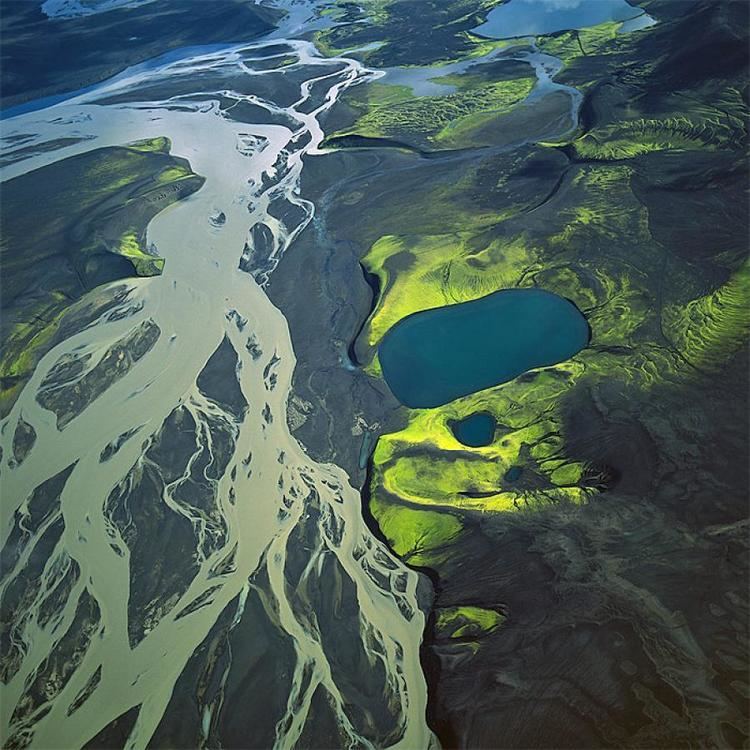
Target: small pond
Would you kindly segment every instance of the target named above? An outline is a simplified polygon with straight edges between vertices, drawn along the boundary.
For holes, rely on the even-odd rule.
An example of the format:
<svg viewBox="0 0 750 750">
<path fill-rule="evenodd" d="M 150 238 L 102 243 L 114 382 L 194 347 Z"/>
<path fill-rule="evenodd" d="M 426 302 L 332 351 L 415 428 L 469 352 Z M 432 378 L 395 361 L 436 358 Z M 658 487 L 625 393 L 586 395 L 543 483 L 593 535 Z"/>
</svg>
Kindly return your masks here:
<svg viewBox="0 0 750 750">
<path fill-rule="evenodd" d="M 483 447 L 492 443 L 495 435 L 496 422 L 493 416 L 486 412 L 478 412 L 463 419 L 452 422 L 450 426 L 455 437 L 462 443 L 470 447 Z"/>
<path fill-rule="evenodd" d="M 507 382 L 528 370 L 564 361 L 585 347 L 589 340 L 589 326 L 584 316 L 570 301 L 549 292 L 537 289 L 512 289 L 499 291 L 473 301 L 414 313 L 400 321 L 384 335 L 378 353 L 385 380 L 398 400 L 410 408 L 427 408 L 439 406 L 466 395 Z"/>
<path fill-rule="evenodd" d="M 548 34 L 564 30 L 585 28 L 612 21 L 626 21 L 642 16 L 651 20 L 640 8 L 632 6 L 625 0 L 511 0 L 489 11 L 486 22 L 471 31 L 489 38 L 503 39 Z"/>
</svg>

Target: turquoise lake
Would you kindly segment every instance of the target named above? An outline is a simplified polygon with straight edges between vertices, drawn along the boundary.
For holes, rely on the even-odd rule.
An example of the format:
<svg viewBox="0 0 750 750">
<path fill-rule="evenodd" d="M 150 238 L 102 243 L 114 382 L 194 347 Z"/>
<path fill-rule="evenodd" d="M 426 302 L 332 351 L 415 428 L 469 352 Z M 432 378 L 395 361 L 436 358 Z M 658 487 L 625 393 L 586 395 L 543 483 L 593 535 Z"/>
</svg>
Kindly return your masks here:
<svg viewBox="0 0 750 750">
<path fill-rule="evenodd" d="M 439 406 L 459 398 L 506 382 L 531 369 L 563 362 L 585 347 L 589 341 L 590 331 L 586 319 L 570 301 L 546 291 L 535 289 L 512 289 L 499 291 L 473 301 L 414 313 L 397 323 L 384 337 L 379 348 L 379 358 L 385 380 L 398 400 L 409 408 L 429 408 Z"/>
</svg>

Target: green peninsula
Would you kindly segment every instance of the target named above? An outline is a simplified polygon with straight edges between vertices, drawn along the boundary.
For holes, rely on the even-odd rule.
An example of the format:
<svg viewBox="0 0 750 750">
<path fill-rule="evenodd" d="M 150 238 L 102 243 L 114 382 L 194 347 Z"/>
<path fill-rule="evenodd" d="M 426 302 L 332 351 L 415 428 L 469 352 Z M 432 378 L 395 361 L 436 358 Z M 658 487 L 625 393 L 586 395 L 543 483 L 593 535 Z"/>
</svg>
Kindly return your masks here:
<svg viewBox="0 0 750 750">
<path fill-rule="evenodd" d="M 3 279 L 0 376 L 0 414 L 6 415 L 41 357 L 53 346 L 64 315 L 85 294 L 101 284 L 133 276 L 160 275 L 164 263 L 146 243 L 146 228 L 152 217 L 177 200 L 197 191 L 205 181 L 191 170 L 187 161 L 169 154 L 171 144 L 167 138 L 157 138 L 124 146 L 101 148 L 61 160 L 3 182 L 0 223 L 3 229 L 2 256 Z"/>
</svg>

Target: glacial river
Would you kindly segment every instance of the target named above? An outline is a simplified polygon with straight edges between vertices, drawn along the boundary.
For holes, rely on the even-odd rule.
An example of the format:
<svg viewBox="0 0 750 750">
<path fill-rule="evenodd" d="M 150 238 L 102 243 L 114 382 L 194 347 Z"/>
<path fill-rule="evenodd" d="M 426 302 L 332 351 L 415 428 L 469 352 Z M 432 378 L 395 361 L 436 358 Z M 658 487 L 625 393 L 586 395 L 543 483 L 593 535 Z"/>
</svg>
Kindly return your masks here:
<svg viewBox="0 0 750 750">
<path fill-rule="evenodd" d="M 262 284 L 316 210 L 298 191 L 304 159 L 316 157 L 323 135 L 319 119 L 345 89 L 372 75 L 352 58 L 322 59 L 308 42 L 277 39 L 212 51 L 126 74 L 55 106 L 5 120 L 4 135 L 31 134 L 38 143 L 66 137 L 86 138 L 72 146 L 24 159 L 2 170 L 4 180 L 89 149 L 163 136 L 206 182 L 198 192 L 159 214 L 149 225 L 148 240 L 167 261 L 162 277 L 125 281 L 130 293 L 121 306 L 55 347 L 43 359 L 2 426 L 3 542 L 12 535 L 18 554 L 2 582 L 1 595 L 23 586 L 27 607 L 10 629 L 16 661 L 2 690 L 2 739 L 11 746 L 79 748 L 120 715 L 140 705 L 126 747 L 145 748 L 167 721 L 188 721 L 187 716 L 169 716 L 179 677 L 194 652 L 228 611 L 225 635 L 238 628 L 274 634 L 293 656 L 263 676 L 270 694 L 279 683 L 288 697 L 276 714 L 270 701 L 263 718 L 272 726 L 274 747 L 292 748 L 304 729 L 316 691 L 333 714 L 342 743 L 354 747 L 428 747 L 433 740 L 425 721 L 426 689 L 418 655 L 425 620 L 417 604 L 418 578 L 373 537 L 362 520 L 359 495 L 341 468 L 313 461 L 289 432 L 286 411 L 295 361 L 286 320 L 265 295 Z M 60 359 L 82 363 L 81 377 L 94 369 L 111 345 L 154 323 L 160 334 L 153 348 L 62 429 L 36 398 Z M 233 673 L 243 670 L 230 656 L 203 665 L 217 689 L 190 687 L 199 721 L 193 746 L 217 746 Z M 229 359 L 235 407 L 199 378 L 219 346 Z M 36 443 L 20 466 L 11 461 L 13 434 L 21 418 L 36 431 Z M 43 521 L 33 521 L 29 501 L 38 486 L 55 476 L 63 483 L 59 494 L 48 500 Z M 239 264 L 253 250 L 251 229 L 262 225 L 265 244 L 262 270 Z M 160 437 L 179 434 L 189 447 L 181 460 L 160 447 Z M 258 125 L 231 119 L 230 109 L 244 104 L 263 114 Z M 244 623 L 252 596 L 263 603 L 266 621 Z M 175 548 L 178 522 L 192 529 L 192 546 Z M 349 617 L 338 625 L 330 613 L 344 607 L 342 591 L 350 591 Z M 343 670 L 344 653 L 361 655 L 356 672 Z M 169 518 L 161 534 L 147 523 Z M 129 607 L 135 596 L 149 618 Z M 263 706 L 263 693 L 244 697 Z M 121 445 L 102 460 L 106 445 Z M 224 225 L 209 220 L 223 211 Z M 289 100 L 272 98 L 277 90 Z"/>
</svg>

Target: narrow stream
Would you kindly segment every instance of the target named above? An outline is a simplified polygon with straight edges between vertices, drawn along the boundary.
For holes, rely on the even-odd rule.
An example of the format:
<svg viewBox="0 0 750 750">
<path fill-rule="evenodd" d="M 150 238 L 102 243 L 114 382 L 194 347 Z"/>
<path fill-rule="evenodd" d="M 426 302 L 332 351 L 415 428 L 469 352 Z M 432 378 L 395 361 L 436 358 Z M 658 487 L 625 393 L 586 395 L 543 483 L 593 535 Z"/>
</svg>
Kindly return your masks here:
<svg viewBox="0 0 750 750">
<path fill-rule="evenodd" d="M 2 427 L 3 541 L 15 554 L 0 584 L 2 597 L 27 597 L 8 637 L 13 646 L 2 694 L 2 739 L 7 747 L 79 747 L 130 707 L 141 706 L 126 747 L 145 748 L 168 715 L 175 685 L 189 659 L 229 607 L 231 630 L 240 626 L 250 596 L 263 600 L 269 626 L 290 646 L 294 659 L 268 676 L 268 680 L 288 680 L 286 704 L 271 721 L 275 748 L 292 748 L 304 729 L 315 690 L 322 687 L 345 744 L 355 747 L 428 747 L 433 741 L 425 722 L 426 690 L 418 653 L 425 620 L 417 605 L 417 579 L 370 534 L 361 517 L 359 494 L 339 467 L 315 463 L 289 433 L 285 414 L 295 362 L 286 321 L 262 290 L 283 253 L 312 218 L 315 207 L 298 194 L 303 158 L 316 156 L 323 134 L 318 120 L 346 88 L 371 76 L 355 59 L 320 59 L 310 43 L 276 39 L 197 55 L 124 75 L 53 107 L 5 120 L 4 135 L 33 134 L 38 143 L 68 136 L 92 138 L 12 164 L 1 173 L 4 180 L 68 156 L 95 148 L 165 135 L 207 182 L 197 193 L 159 214 L 149 226 L 148 238 L 167 261 L 161 278 L 128 280 L 129 295 L 114 312 L 55 347 L 44 357 Z M 159 330 L 150 349 L 63 428 L 39 402 L 94 375 L 108 349 Z M 216 723 L 232 664 L 230 655 L 214 693 L 198 694 L 201 746 L 216 746 Z M 13 436 L 21 418 L 36 431 L 35 445 L 20 466 L 11 461 Z M 353 591 L 355 627 L 337 627 L 325 610 L 344 606 L 341 591 Z M 244 104 L 267 114 L 259 125 L 231 120 L 231 109 Z M 347 676 L 339 666 L 344 654 L 357 652 L 367 666 Z M 290 102 L 269 99 L 269 92 L 289 92 L 289 80 L 298 81 Z M 63 375 L 59 362 L 76 363 L 76 375 Z M 220 227 L 210 220 L 219 210 L 227 219 Z M 54 664 L 65 678 L 47 680 Z M 224 374 L 219 389 L 213 381 L 217 370 Z M 41 521 L 38 497 L 46 498 Z"/>
</svg>

